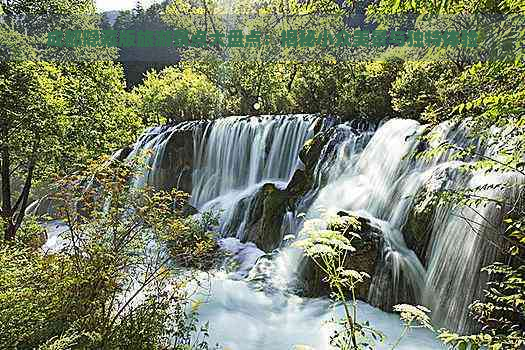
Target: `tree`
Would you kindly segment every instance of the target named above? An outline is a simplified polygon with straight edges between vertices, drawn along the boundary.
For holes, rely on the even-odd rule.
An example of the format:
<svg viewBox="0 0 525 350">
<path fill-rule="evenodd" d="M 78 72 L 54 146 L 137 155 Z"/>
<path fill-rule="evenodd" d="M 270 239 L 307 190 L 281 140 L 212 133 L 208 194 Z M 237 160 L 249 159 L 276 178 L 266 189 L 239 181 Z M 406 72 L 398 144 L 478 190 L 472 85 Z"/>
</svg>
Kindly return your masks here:
<svg viewBox="0 0 525 350">
<path fill-rule="evenodd" d="M 5 232 L 5 239 L 11 240 L 15 238 L 15 234 L 22 223 L 36 169 L 47 162 L 56 150 L 64 126 L 63 113 L 66 103 L 59 92 L 64 81 L 57 67 L 47 63 L 39 62 L 23 62 L 19 63 L 5 62 L 0 65 L 0 125 L 0 167 L 2 190 L 2 207 L 0 212 Z"/>
<path fill-rule="evenodd" d="M 22 221 L 28 202 L 32 186 L 41 182 L 47 183 L 52 175 L 74 171 L 82 163 L 114 151 L 133 142 L 141 125 L 140 121 L 126 105 L 126 95 L 121 68 L 110 62 L 74 63 L 54 65 L 48 62 L 6 62 L 1 65 L 0 80 L 2 87 L 0 94 L 1 136 L 0 146 L 2 150 L 1 170 L 2 174 L 2 217 L 4 222 L 6 239 L 13 239 Z"/>
<path fill-rule="evenodd" d="M 59 66 L 66 82 L 62 92 L 67 101 L 66 117 L 68 121 L 60 145 L 60 151 L 55 159 L 54 173 L 69 173 L 76 170 L 87 161 L 95 159 L 102 155 L 111 153 L 134 142 L 142 127 L 141 119 L 134 112 L 128 104 L 129 93 L 125 91 L 124 76 L 122 66 L 117 63 L 103 61 L 89 62 L 64 63 Z"/>
<path fill-rule="evenodd" d="M 217 224 L 210 215 L 198 220 L 185 215 L 185 205 L 189 196 L 179 191 L 166 192 L 134 187 L 130 179 L 141 166 L 139 157 L 133 162 L 109 161 L 109 157 L 102 157 L 74 175 L 58 179 L 54 196 L 57 212 L 66 228 L 59 237 L 59 243 L 50 251 L 43 253 L 40 245 L 33 249 L 24 239 L 39 234 L 44 229 L 38 225 L 25 225 L 20 238 L 13 244 L 0 246 L 0 349 L 115 349 L 119 348 L 142 349 L 207 349 L 195 317 L 196 309 L 191 307 L 191 295 L 184 286 L 192 279 L 191 273 L 177 274 L 173 266 L 206 270 L 214 267 L 219 250 L 213 234 L 207 228 L 212 224 Z M 97 201 L 101 197 L 109 199 Z"/>
<path fill-rule="evenodd" d="M 49 182 L 50 175 L 78 170 L 78 164 L 114 151 L 133 141 L 140 126 L 140 121 L 127 106 L 127 96 L 121 66 L 110 61 L 115 55 L 115 49 L 89 50 L 85 48 L 55 48 L 46 46 L 48 30 L 97 29 L 99 22 L 92 0 L 73 1 L 65 0 L 36 2 L 20 0 L 6 2 L 2 9 L 7 14 L 0 26 L 0 33 L 7 39 L 1 49 L 0 80 L 2 87 L 0 94 L 1 159 L 2 207 L 1 216 L 6 239 L 12 240 L 20 226 L 33 188 L 41 182 Z M 48 58 L 54 58 L 55 63 L 42 62 Z"/>
<path fill-rule="evenodd" d="M 135 102 L 137 114 L 143 118 L 144 123 L 175 121 L 203 118 L 213 118 L 221 110 L 222 96 L 222 92 L 203 75 L 196 73 L 189 69 L 182 69 L 170 67 L 158 73 L 154 71 L 148 73 L 143 84 L 135 88 L 132 93 L 132 100 Z"/>
</svg>

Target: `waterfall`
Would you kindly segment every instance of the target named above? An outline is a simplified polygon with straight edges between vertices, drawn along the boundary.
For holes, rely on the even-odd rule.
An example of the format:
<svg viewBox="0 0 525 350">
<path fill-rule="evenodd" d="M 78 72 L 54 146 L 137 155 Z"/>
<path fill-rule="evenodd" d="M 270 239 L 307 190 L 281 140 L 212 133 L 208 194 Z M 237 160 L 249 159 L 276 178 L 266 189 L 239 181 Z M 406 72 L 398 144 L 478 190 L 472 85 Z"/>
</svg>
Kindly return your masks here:
<svg viewBox="0 0 525 350">
<path fill-rule="evenodd" d="M 363 218 L 382 232 L 376 267 L 368 293 L 367 303 L 389 310 L 396 303 L 407 302 L 426 305 L 431 309 L 434 323 L 462 332 L 472 330 L 467 308 L 471 302 L 480 297 L 486 279 L 479 270 L 497 259 L 498 234 L 501 229 L 501 218 L 505 210 L 495 202 L 470 209 L 447 205 L 438 206 L 429 216 L 422 233 L 425 238 L 416 249 L 411 241 L 410 222 L 417 206 L 429 202 L 433 194 L 445 189 L 473 189 L 477 195 L 492 198 L 512 198 L 517 193 L 495 186 L 479 189 L 482 185 L 512 184 L 524 182 L 517 174 L 486 174 L 460 171 L 477 157 L 466 155 L 460 159 L 451 160 L 452 148 L 423 160 L 413 155 L 446 142 L 463 148 L 471 147 L 481 154 L 488 152 L 480 141 L 469 138 L 468 120 L 460 124 L 448 121 L 431 128 L 413 120 L 391 119 L 377 126 L 349 124 L 334 125 L 333 121 L 313 115 L 292 115 L 287 116 L 229 117 L 213 121 L 189 122 L 151 129 L 140 138 L 128 159 L 149 148 L 144 175 L 135 180 L 138 187 L 147 184 L 162 188 L 181 187 L 191 193 L 191 204 L 201 211 L 220 210 L 221 234 L 245 241 L 251 240 L 246 233 L 251 214 L 259 203 L 254 200 L 267 183 L 277 191 L 286 191 L 295 172 L 306 168 L 299 156 L 305 142 L 321 130 L 329 135 L 314 164 L 311 187 L 277 218 L 281 224 L 280 235 L 299 239 L 304 220 L 320 218 L 322 212 L 335 213 L 344 211 Z M 301 277 L 302 254 L 282 241 L 271 260 L 274 266 L 271 273 L 275 285 L 285 290 L 287 283 Z M 431 134 L 430 142 L 422 142 L 419 136 Z M 257 249 L 257 257 L 251 263 L 263 256 L 263 252 Z M 246 275 L 247 268 L 243 265 L 243 273 L 236 276 Z"/>
<path fill-rule="evenodd" d="M 498 254 L 504 246 L 501 238 L 504 234 L 504 227 L 502 221 L 507 208 L 500 202 L 505 199 L 515 200 L 518 195 L 515 185 L 524 183 L 523 175 L 515 173 L 494 173 L 490 174 L 479 173 L 472 175 L 471 180 L 459 179 L 461 185 L 468 189 L 474 190 L 474 195 L 490 200 L 472 207 L 460 207 L 450 206 L 438 208 L 433 218 L 430 248 L 431 253 L 427 273 L 426 286 L 423 301 L 427 306 L 433 310 L 433 320 L 439 325 L 466 332 L 475 330 L 475 324 L 465 308 L 475 300 L 483 299 L 483 288 L 487 281 L 488 276 L 479 272 L 482 268 L 496 261 Z M 484 189 L 483 185 L 495 185 Z M 512 185 L 510 188 L 502 185 Z"/>
<path fill-rule="evenodd" d="M 314 183 L 311 190 L 306 193 L 297 206 L 299 211 L 305 211 L 309 209 L 321 189 L 327 184 L 332 183 L 342 175 L 349 172 L 351 173 L 360 154 L 376 130 L 373 125 L 353 125 L 341 124 L 337 125 L 330 139 L 323 148 L 320 156 L 316 163 L 314 171 Z M 289 232 L 298 232 L 296 230 Z"/>
<path fill-rule="evenodd" d="M 437 154 L 429 159 L 414 159 L 409 156 L 421 146 L 418 136 L 427 131 L 415 121 L 394 119 L 386 122 L 374 134 L 364 149 L 353 153 L 351 157 L 336 157 L 328 164 L 321 158 L 319 166 L 325 167 L 324 172 L 330 173 L 327 183 L 318 193 L 307 214 L 311 218 L 319 217 L 319 208 L 335 213 L 343 209 L 369 219 L 375 225 L 380 227 L 384 236 L 384 245 L 379 267 L 372 280 L 368 300 L 373 305 L 379 305 L 389 310 L 395 303 L 406 302 L 425 304 L 432 310 L 433 321 L 438 325 L 464 332 L 472 331 L 474 326 L 467 309 L 468 305 L 476 299 L 482 298 L 482 291 L 487 279 L 480 272 L 481 268 L 496 260 L 502 225 L 503 208 L 495 202 L 473 208 L 459 208 L 448 206 L 439 206 L 433 216 L 429 226 L 428 263 L 427 269 L 405 242 L 403 231 L 416 196 L 425 186 L 431 186 L 437 175 L 447 174 L 437 189 L 475 189 L 483 185 L 516 184 L 525 181 L 515 173 L 472 174 L 460 171 L 461 167 L 476 159 L 476 156 L 465 156 L 463 160 L 449 161 L 453 149 Z M 451 122 L 445 122 L 433 129 L 434 136 L 431 146 L 436 146 L 444 142 L 464 148 L 473 147 L 478 155 L 488 152 L 478 140 L 468 138 L 468 123 L 455 124 Z M 506 187 L 495 186 L 474 192 L 478 196 L 490 199 L 514 198 L 517 194 Z M 345 142 L 352 141 L 351 137 L 339 144 L 337 153 L 347 148 Z M 294 252 L 284 252 L 288 264 Z M 296 258 L 291 260 L 297 263 L 302 260 Z"/>
<path fill-rule="evenodd" d="M 331 167 L 337 169 L 345 169 L 341 172 L 334 172 L 325 188 L 321 190 L 317 199 L 312 207 L 323 207 L 332 211 L 345 210 L 364 210 L 374 217 L 383 218 L 390 207 L 388 201 L 395 183 L 406 169 L 408 162 L 402 160 L 414 148 L 417 142 L 417 134 L 420 130 L 420 126 L 417 122 L 410 120 L 394 120 L 386 123 L 375 133 L 360 155 L 357 160 L 345 157 L 338 158 Z"/>
<path fill-rule="evenodd" d="M 288 115 L 284 116 L 236 117 L 224 118 L 216 121 L 205 129 L 197 129 L 194 138 L 195 146 L 193 180 L 191 203 L 202 211 L 220 211 L 220 230 L 222 234 L 239 238 L 244 241 L 248 239 L 246 227 L 250 215 L 258 203 L 255 197 L 265 183 L 275 184 L 279 188 L 285 187 L 295 169 L 300 166 L 299 153 L 306 140 L 313 136 L 316 128 L 325 128 L 330 121 L 313 115 Z"/>
<path fill-rule="evenodd" d="M 201 121 L 188 121 L 176 124 L 150 128 L 140 137 L 127 157 L 128 160 L 143 157 L 139 160 L 144 163 L 142 173 L 134 179 L 135 187 L 151 186 L 160 189 L 170 189 L 175 187 L 179 189 L 191 192 L 192 184 L 191 186 L 193 162 L 193 133 L 197 132 L 211 123 L 208 121 L 205 120 Z"/>
<path fill-rule="evenodd" d="M 288 181 L 298 161 L 298 154 L 305 141 L 313 135 L 315 124 L 323 120 L 317 117 L 306 115 L 293 115 L 291 116 L 267 116 L 246 118 L 238 117 L 231 117 L 218 120 L 209 126 L 210 130 L 200 131 L 195 135 L 196 148 L 194 174 L 193 172 L 194 189 L 192 196 L 192 204 L 198 207 L 215 198 L 237 191 L 244 190 L 264 181 Z"/>
<path fill-rule="evenodd" d="M 400 185 L 406 183 L 405 178 L 410 178 L 411 164 L 406 157 L 418 145 L 418 136 L 424 131 L 418 122 L 410 120 L 391 120 L 382 125 L 372 137 L 362 152 L 354 154 L 350 157 L 338 157 L 330 167 L 335 170 L 328 183 L 319 193 L 309 212 L 307 217 L 316 217 L 320 208 L 336 214 L 340 210 L 353 212 L 370 220 L 383 231 L 385 242 L 382 257 L 382 266 L 376 274 L 370 288 L 369 299 L 374 305 L 381 305 L 390 309 L 394 303 L 402 301 L 399 296 L 401 289 L 412 288 L 417 300 L 422 291 L 425 278 L 425 270 L 415 254 L 405 244 L 399 224 L 399 220 L 389 220 L 396 212 L 400 212 L 399 207 L 406 207 L 405 199 L 410 198 L 417 190 L 417 186 L 409 187 Z M 400 191 L 403 198 L 397 198 Z"/>
</svg>

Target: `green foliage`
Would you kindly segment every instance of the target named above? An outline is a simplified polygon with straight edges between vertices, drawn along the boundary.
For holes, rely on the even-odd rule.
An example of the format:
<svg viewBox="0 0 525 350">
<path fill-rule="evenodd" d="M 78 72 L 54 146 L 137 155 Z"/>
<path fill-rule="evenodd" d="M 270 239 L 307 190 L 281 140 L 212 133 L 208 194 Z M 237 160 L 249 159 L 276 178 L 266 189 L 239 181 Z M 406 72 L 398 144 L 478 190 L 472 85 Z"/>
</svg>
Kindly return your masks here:
<svg viewBox="0 0 525 350">
<path fill-rule="evenodd" d="M 122 69 L 110 60 L 114 58 L 115 49 L 92 52 L 86 48 L 74 48 L 60 51 L 46 46 L 47 32 L 54 29 L 66 30 L 99 28 L 93 1 L 75 1 L 63 0 L 38 2 L 18 0 L 8 2 L 2 7 L 6 15 L 0 24 L 0 32 L 6 40 L 0 51 L 2 58 L 0 65 L 0 169 L 2 186 L 0 220 L 4 222 L 5 238 L 13 239 L 22 222 L 31 192 L 42 182 L 45 186 L 51 174 L 63 174 L 78 169 L 79 164 L 109 153 L 132 142 L 141 124 L 126 104 L 127 100 L 124 89 Z"/>
<path fill-rule="evenodd" d="M 215 239 L 215 233 L 210 231 L 210 227 L 218 225 L 218 218 L 209 213 L 203 213 L 199 220 L 192 217 L 187 217 L 174 224 L 168 235 L 161 237 L 166 243 L 172 258 L 177 264 L 186 267 L 196 268 L 200 270 L 208 270 L 216 265 L 219 257 L 217 253 L 219 249 L 218 245 Z"/>
<path fill-rule="evenodd" d="M 441 330 L 439 338 L 452 348 L 461 350 L 485 348 L 490 349 L 522 349 L 525 345 L 524 322 L 525 310 L 523 304 L 525 290 L 523 268 L 523 245 L 525 233 L 522 223 L 525 211 L 522 198 L 523 188 L 523 157 L 525 153 L 523 131 L 525 117 L 524 92 L 524 68 L 520 58 L 523 53 L 521 48 L 514 63 L 488 62 L 472 64 L 456 61 L 453 69 L 447 68 L 455 74 L 441 75 L 429 85 L 433 92 L 432 99 L 421 107 L 421 119 L 435 123 L 451 118 L 459 123 L 467 118 L 470 138 L 490 148 L 490 152 L 481 151 L 476 147 L 461 148 L 456 145 L 442 144 L 423 153 L 431 157 L 444 152 L 450 152 L 451 159 L 472 159 L 473 163 L 463 168 L 481 174 L 499 173 L 511 178 L 503 183 L 482 185 L 475 188 L 450 190 L 439 194 L 438 202 L 474 208 L 484 205 L 494 204 L 496 211 L 501 209 L 504 219 L 498 229 L 498 240 L 505 243 L 498 246 L 499 254 L 508 264 L 496 263 L 484 269 L 490 276 L 490 281 L 485 289 L 485 298 L 470 305 L 470 312 L 480 326 L 479 332 L 469 335 L 460 335 L 448 330 Z M 466 10 L 472 12 L 510 13 L 523 10 L 523 4 L 517 1 L 499 1 L 487 3 L 468 3 L 460 2 L 442 2 L 439 12 L 455 13 Z M 423 4 L 410 8 L 409 2 L 398 2 L 396 9 L 400 11 L 412 11 L 424 13 L 430 9 Z M 487 190 L 502 193 L 496 198 L 489 198 L 479 193 Z M 410 84 L 405 84 L 405 96 L 411 89 Z M 380 11 L 385 11 L 389 1 L 381 2 L 385 7 Z M 431 141 L 432 136 L 428 135 L 427 140 Z M 509 17 L 509 24 L 514 18 Z"/>
<path fill-rule="evenodd" d="M 66 101 L 60 93 L 64 83 L 59 70 L 51 64 L 43 62 L 28 62 L 19 63 L 9 62 L 1 62 L 0 67 L 0 126 L 0 164 L 2 189 L 0 217 L 4 224 L 6 238 L 14 238 L 15 233 L 22 221 L 23 213 L 27 205 L 29 193 L 35 171 L 39 170 L 40 166 L 49 162 L 59 143 L 60 128 L 63 124 L 63 117 L 66 106 Z M 15 179 L 23 184 L 12 190 L 11 186 Z"/>
<path fill-rule="evenodd" d="M 51 174 L 64 173 L 76 170 L 81 163 L 111 152 L 132 142 L 141 125 L 125 104 L 125 94 L 121 69 L 109 62 L 54 64 L 43 62 L 22 61 L 24 62 L 4 62 L 0 64 L 0 115 L 1 181 L 5 186 L 2 192 L 2 205 L 1 218 L 14 224 L 7 227 L 6 236 L 13 236 L 21 223 L 32 187 L 42 182 L 47 183 Z"/>
<path fill-rule="evenodd" d="M 394 110 L 409 118 L 419 118 L 428 106 L 437 102 L 436 94 L 437 88 L 437 84 L 441 81 L 453 77 L 456 73 L 450 63 L 444 62 L 433 62 L 417 61 L 415 62 L 405 62 L 402 69 L 393 83 L 390 92 L 392 99 L 392 105 Z"/>
<path fill-rule="evenodd" d="M 404 322 L 406 326 L 411 326 L 415 322 L 419 323 L 424 328 L 432 329 L 431 321 L 429 316 L 430 310 L 422 306 L 416 306 L 404 304 L 394 306 L 394 311 L 399 312 L 401 320 Z"/>
<path fill-rule="evenodd" d="M 326 218 L 306 221 L 302 233 L 307 237 L 302 240 L 295 242 L 293 246 L 303 249 L 306 255 L 314 260 L 315 264 L 324 272 L 333 292 L 332 297 L 344 307 L 345 317 L 341 319 L 333 319 L 332 322 L 338 326 L 334 334 L 331 338 L 331 343 L 335 348 L 343 350 L 374 349 L 378 342 L 384 342 L 385 338 L 382 333 L 370 326 L 368 322 L 358 322 L 357 309 L 356 290 L 358 286 L 370 277 L 367 273 L 345 268 L 345 258 L 357 249 L 351 244 L 358 243 L 361 238 L 358 233 L 361 225 L 357 218 L 350 216 L 341 217 L 337 216 L 327 216 Z M 403 331 L 390 349 L 395 349 L 399 344 L 409 329 L 422 327 L 432 330 L 427 309 L 421 306 L 397 305 L 393 308 L 399 313 L 404 324 Z M 350 293 L 350 298 L 346 297 Z"/>
<path fill-rule="evenodd" d="M 218 47 L 205 49 L 189 48 L 181 51 L 183 66 L 204 75 L 224 93 L 221 115 L 308 113 L 332 113 L 349 119 L 358 116 L 379 119 L 392 112 L 388 88 L 400 64 L 390 61 L 383 64 L 346 62 L 338 62 L 337 53 L 322 56 L 313 48 L 281 49 L 278 54 L 271 46 L 256 48 L 226 48 Z M 332 1 L 301 2 L 303 1 L 238 2 L 226 9 L 222 3 L 214 1 L 195 2 L 189 1 L 175 1 L 168 6 L 162 18 L 171 28 L 184 28 L 192 32 L 199 30 L 224 32 L 229 28 L 245 28 L 248 32 L 253 29 L 278 38 L 284 28 L 302 29 L 323 28 L 335 33 L 344 28 L 343 15 L 351 10 L 351 5 L 342 6 Z M 319 57 L 319 62 L 299 62 L 300 57 Z M 225 13 L 243 14 L 225 20 L 220 16 Z M 281 19 L 282 13 L 292 15 L 311 15 L 307 17 L 295 16 Z M 314 16 L 328 13 L 332 16 Z"/>
<path fill-rule="evenodd" d="M 174 274 L 171 265 L 209 267 L 209 263 L 195 264 L 195 260 L 209 258 L 198 250 L 201 245 L 212 246 L 213 237 L 202 231 L 205 226 L 194 223 L 193 231 L 194 243 L 187 234 L 184 250 L 186 260 L 167 254 L 162 246 L 163 237 L 180 237 L 177 231 L 185 221 L 181 205 L 188 196 L 178 192 L 169 193 L 133 189 L 130 185 L 130 178 L 134 173 L 135 165 L 104 161 L 91 164 L 85 171 L 57 182 L 57 186 L 61 189 L 55 197 L 55 203 L 61 203 L 57 209 L 68 228 L 62 235 L 63 246 L 47 253 L 35 247 L 29 247 L 22 240 L 22 234 L 16 242 L 0 246 L 0 347 L 7 349 L 43 348 L 48 349 L 76 348 L 81 349 L 111 349 L 122 348 L 145 349 L 207 349 L 207 344 L 191 336 L 200 331 L 196 324 L 195 313 L 187 313 L 189 301 L 185 286 L 188 281 Z M 41 228 L 33 226 L 33 235 L 40 235 Z M 195 247 L 195 256 L 186 256 L 193 254 L 186 247 Z M 24 227 L 30 236 L 30 226 Z"/>
<path fill-rule="evenodd" d="M 471 312 L 482 327 L 482 333 L 463 336 L 444 330 L 440 332 L 439 338 L 456 349 L 478 349 L 485 347 L 490 350 L 511 349 L 522 349 L 525 345 L 525 267 L 512 268 L 498 263 L 483 269 L 491 275 L 496 275 L 497 279 L 489 283 L 486 292 L 486 298 L 485 302 L 477 301 L 471 305 Z"/>
<path fill-rule="evenodd" d="M 352 232 L 358 227 L 359 223 L 351 217 L 340 218 L 336 217 L 328 217 L 334 228 L 344 227 L 344 232 L 349 234 L 351 238 L 347 237 L 339 231 L 322 229 L 326 224 L 320 219 L 305 222 L 303 230 L 308 236 L 304 239 L 293 244 L 297 247 L 303 249 L 306 255 L 313 259 L 316 264 L 326 275 L 336 301 L 340 302 L 343 306 L 345 311 L 345 318 L 341 320 L 332 321 L 341 328 L 331 337 L 331 344 L 339 349 L 365 349 L 372 339 L 382 339 L 382 335 L 366 324 L 360 324 L 357 320 L 357 307 L 355 293 L 356 286 L 370 276 L 365 273 L 345 268 L 344 261 L 347 254 L 356 249 L 351 245 L 354 238 L 359 239 L 359 234 Z M 352 298 L 348 301 L 347 291 L 351 292 Z"/>
<path fill-rule="evenodd" d="M 54 172 L 67 173 L 76 170 L 78 166 L 104 155 L 111 153 L 134 142 L 138 133 L 142 128 L 141 119 L 134 114 L 132 109 L 126 104 L 127 94 L 125 90 L 123 71 L 120 65 L 103 61 L 97 62 L 66 64 L 60 66 L 65 81 L 63 90 L 61 91 L 67 102 L 64 129 L 61 135 L 59 152 L 57 160 L 58 165 Z"/>
<path fill-rule="evenodd" d="M 161 70 L 174 62 L 177 56 L 177 52 L 171 48 L 154 46 L 155 47 L 123 47 L 119 49 L 119 60 L 123 67 L 128 88 L 132 88 L 141 83 L 146 73 L 151 70 Z M 141 6 L 141 2 L 139 0 L 133 10 L 120 11 L 112 26 L 107 21 L 101 25 L 105 29 L 121 30 L 146 31 L 163 31 L 169 29 L 165 23 L 161 21 L 161 14 L 165 11 L 168 1 L 163 1 L 159 3 L 154 3 L 146 9 Z"/>
<path fill-rule="evenodd" d="M 388 92 L 397 72 L 402 66 L 402 62 L 395 58 L 391 60 L 361 63 L 351 62 L 344 62 L 308 63 L 300 66 L 291 94 L 293 94 L 297 110 L 314 113 L 319 112 L 337 115 L 347 119 L 353 119 L 357 117 L 372 119 L 380 119 L 393 113 L 391 106 L 391 98 Z"/>
<path fill-rule="evenodd" d="M 135 103 L 137 114 L 142 117 L 145 123 L 175 121 L 203 118 L 214 118 L 221 107 L 222 97 L 222 92 L 204 76 L 189 69 L 185 69 L 181 70 L 174 67 L 169 67 L 158 73 L 154 71 L 148 73 L 143 84 L 134 89 L 131 98 Z"/>
<path fill-rule="evenodd" d="M 9 45 L 9 49 L 0 53 L 3 60 L 21 61 L 29 57 L 49 61 L 59 62 L 91 60 L 103 60 L 110 61 L 116 57 L 117 50 L 113 48 L 98 49 L 85 47 L 75 48 L 60 48 L 47 46 L 48 32 L 54 31 L 98 29 L 100 19 L 95 10 L 95 3 L 90 0 L 45 0 L 39 1 L 23 0 L 3 1 L 5 15 L 0 25 L 0 30 L 8 32 L 7 37 L 11 39 L 16 34 L 22 38 L 21 43 L 31 43 L 32 47 L 23 46 L 17 47 Z"/>
</svg>

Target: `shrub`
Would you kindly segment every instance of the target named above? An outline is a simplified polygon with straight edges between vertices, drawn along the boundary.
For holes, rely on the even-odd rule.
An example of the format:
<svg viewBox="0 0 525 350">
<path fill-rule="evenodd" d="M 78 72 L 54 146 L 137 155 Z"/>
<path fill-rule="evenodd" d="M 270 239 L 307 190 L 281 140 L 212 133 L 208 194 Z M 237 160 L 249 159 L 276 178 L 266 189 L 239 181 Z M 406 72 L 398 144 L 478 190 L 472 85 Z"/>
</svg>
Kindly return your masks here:
<svg viewBox="0 0 525 350">
<path fill-rule="evenodd" d="M 204 118 L 213 118 L 220 112 L 223 98 L 222 92 L 204 75 L 196 73 L 190 69 L 181 69 L 174 67 L 170 67 L 158 72 L 152 71 L 147 74 L 143 84 L 134 88 L 130 98 L 136 109 L 137 114 L 143 118 L 144 123 L 157 123 Z"/>
<path fill-rule="evenodd" d="M 7 349 L 29 349 L 42 347 L 48 349 L 74 348 L 85 349 L 176 349 L 207 348 L 206 342 L 194 342 L 197 327 L 195 316 L 188 305 L 189 301 L 185 286 L 188 280 L 175 274 L 172 265 L 210 267 L 210 262 L 198 263 L 198 259 L 213 259 L 212 250 L 216 252 L 213 236 L 205 229 L 206 225 L 184 217 L 181 208 L 188 195 L 175 191 L 170 193 L 133 189 L 129 180 L 133 173 L 133 164 L 94 162 L 86 171 L 56 182 L 62 190 L 57 196 L 63 204 L 59 210 L 67 229 L 62 236 L 63 246 L 48 253 L 25 244 L 25 238 L 40 234 L 41 228 L 34 225 L 26 225 L 27 234 L 21 235 L 17 241 L 3 244 L 0 249 L 0 347 Z M 170 247 L 171 256 L 164 247 L 163 237 L 184 238 L 184 242 Z"/>
</svg>

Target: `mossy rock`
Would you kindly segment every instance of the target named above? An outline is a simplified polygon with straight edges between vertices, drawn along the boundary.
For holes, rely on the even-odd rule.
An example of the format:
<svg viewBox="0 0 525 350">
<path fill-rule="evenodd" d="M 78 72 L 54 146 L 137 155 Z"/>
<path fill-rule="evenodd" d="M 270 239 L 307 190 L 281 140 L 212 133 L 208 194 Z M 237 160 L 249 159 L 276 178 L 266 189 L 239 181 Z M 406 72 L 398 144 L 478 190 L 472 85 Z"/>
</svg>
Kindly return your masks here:
<svg viewBox="0 0 525 350">
<path fill-rule="evenodd" d="M 289 194 L 284 190 L 278 189 L 273 183 L 267 183 L 262 186 L 252 199 L 249 205 L 249 212 L 243 242 L 249 241 L 255 243 L 258 248 L 266 252 L 270 252 L 274 249 L 278 247 L 282 239 L 282 235 L 281 228 L 283 219 L 287 209 Z"/>
<path fill-rule="evenodd" d="M 293 175 L 286 188 L 286 191 L 290 194 L 291 200 L 290 206 L 293 207 L 293 202 L 308 192 L 312 188 L 314 180 L 314 174 L 317 163 L 321 156 L 323 149 L 327 144 L 335 131 L 335 128 L 330 128 L 326 130 L 316 133 L 313 138 L 307 140 L 300 151 L 299 156 L 300 159 L 304 165 L 304 168 L 296 170 Z"/>
<path fill-rule="evenodd" d="M 427 267 L 428 259 L 428 253 L 432 230 L 432 223 L 438 201 L 438 194 L 446 188 L 447 184 L 452 178 L 458 174 L 458 167 L 453 166 L 445 168 L 437 168 L 431 176 L 427 180 L 416 194 L 414 201 L 410 209 L 405 223 L 402 229 L 403 235 L 408 248 L 412 249 L 416 254 L 425 267 Z"/>
<path fill-rule="evenodd" d="M 427 250 L 431 236 L 432 226 L 432 219 L 434 214 L 435 206 L 433 199 L 436 197 L 424 189 L 417 195 L 414 204 L 410 211 L 402 231 L 407 247 L 414 251 L 425 267 L 427 264 Z"/>
<path fill-rule="evenodd" d="M 188 128 L 176 129 L 170 134 L 161 160 L 160 165 L 155 174 L 150 174 L 154 186 L 159 189 L 166 190 L 171 190 L 173 187 L 191 194 L 192 189 L 192 179 L 194 152 L 194 129 L 199 126 L 196 123 L 193 128 Z"/>
<path fill-rule="evenodd" d="M 297 198 L 307 192 L 312 186 L 312 178 L 306 171 L 301 169 L 297 169 L 294 173 L 288 184 L 286 189 L 292 197 Z"/>
<path fill-rule="evenodd" d="M 344 268 L 366 273 L 372 277 L 367 279 L 363 283 L 359 284 L 355 290 L 356 297 L 361 300 L 367 301 L 372 278 L 377 269 L 377 264 L 380 258 L 380 252 L 382 245 L 382 233 L 378 228 L 373 226 L 368 219 L 361 217 L 356 217 L 360 223 L 360 229 L 357 233 L 362 237 L 359 240 L 353 239 L 352 244 L 356 250 L 347 256 L 344 262 Z M 311 258 L 307 257 L 300 273 L 302 277 L 301 294 L 308 297 L 316 297 L 330 295 L 330 288 L 326 280 L 326 276 Z M 328 228 L 344 232 L 344 228 L 332 226 Z M 338 216 L 349 216 L 344 212 L 339 212 Z"/>
</svg>

